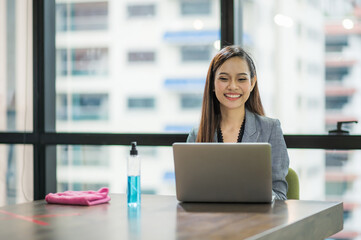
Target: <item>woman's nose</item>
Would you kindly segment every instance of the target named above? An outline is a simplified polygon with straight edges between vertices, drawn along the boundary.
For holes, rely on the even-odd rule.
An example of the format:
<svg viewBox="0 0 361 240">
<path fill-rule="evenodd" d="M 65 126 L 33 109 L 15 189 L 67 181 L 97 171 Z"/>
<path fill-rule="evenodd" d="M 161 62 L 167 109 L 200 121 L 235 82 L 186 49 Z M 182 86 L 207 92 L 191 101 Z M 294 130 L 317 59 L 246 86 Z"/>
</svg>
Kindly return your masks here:
<svg viewBox="0 0 361 240">
<path fill-rule="evenodd" d="M 228 87 L 230 88 L 228 89 L 237 89 L 238 87 L 237 82 L 233 80 L 232 79 L 229 83 Z"/>
</svg>

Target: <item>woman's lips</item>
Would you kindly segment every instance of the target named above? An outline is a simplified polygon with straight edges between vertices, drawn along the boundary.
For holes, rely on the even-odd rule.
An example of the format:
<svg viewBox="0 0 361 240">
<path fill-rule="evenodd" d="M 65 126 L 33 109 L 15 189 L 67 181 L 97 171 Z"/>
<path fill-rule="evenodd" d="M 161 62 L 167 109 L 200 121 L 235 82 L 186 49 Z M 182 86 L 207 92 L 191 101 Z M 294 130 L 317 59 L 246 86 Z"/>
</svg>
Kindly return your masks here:
<svg viewBox="0 0 361 240">
<path fill-rule="evenodd" d="M 224 95 L 228 100 L 233 101 L 237 100 L 243 95 L 239 94 L 235 94 L 231 93 L 233 94 L 229 93 L 231 94 L 224 94 Z"/>
</svg>

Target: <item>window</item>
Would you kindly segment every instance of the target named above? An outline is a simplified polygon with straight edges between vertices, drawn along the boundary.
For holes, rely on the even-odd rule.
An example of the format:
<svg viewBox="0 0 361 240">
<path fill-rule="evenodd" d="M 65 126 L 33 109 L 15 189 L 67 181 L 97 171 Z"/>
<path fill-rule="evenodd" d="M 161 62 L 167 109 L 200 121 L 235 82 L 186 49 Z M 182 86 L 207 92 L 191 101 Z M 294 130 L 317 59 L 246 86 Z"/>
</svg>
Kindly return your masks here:
<svg viewBox="0 0 361 240">
<path fill-rule="evenodd" d="M 36 1 L 19 4 L 15 1 L 0 1 L 0 131 L 32 131 L 32 107 L 45 103 L 32 96 L 32 70 L 43 66 L 47 71 L 55 67 L 45 61 L 32 65 L 32 45 L 36 46 L 34 56 L 48 55 L 56 43 L 56 85 L 51 77 L 45 77 L 45 85 L 51 82 L 56 88 L 56 93 L 46 97 L 45 102 L 56 100 L 56 121 L 63 123 L 55 130 L 75 132 L 82 125 L 87 132 L 102 131 L 97 128 L 108 124 L 111 132 L 188 132 L 196 123 L 199 118 L 194 111 L 181 112 L 179 94 L 190 95 L 200 92 L 185 84 L 177 85 L 179 79 L 204 79 L 210 59 L 218 49 L 220 34 L 220 0 L 209 0 L 209 6 L 186 8 L 207 1 L 167 1 L 157 2 L 161 9 L 147 10 L 152 21 L 140 21 L 120 16 L 126 15 L 128 5 L 116 0 L 68 1 L 56 0 L 56 41 L 43 43 L 41 18 L 33 18 L 36 29 L 32 29 L 31 11 L 23 11 L 26 5 L 35 7 L 38 12 L 42 12 L 42 2 Z M 242 34 L 238 37 L 255 58 L 262 98 L 268 116 L 280 118 L 285 133 L 324 133 L 325 127 L 336 128 L 335 119 L 328 115 L 335 110 L 327 107 L 324 87 L 336 80 L 338 85 L 359 86 L 359 63 L 348 67 L 324 67 L 326 59 L 335 54 L 336 58 L 353 57 L 358 60 L 359 36 L 353 34 L 347 35 L 347 41 L 330 39 L 342 34 L 330 34 L 324 30 L 334 19 L 355 18 L 353 5 L 358 6 L 359 1 L 326 1 L 329 9 L 314 8 L 313 1 L 279 1 L 242 1 L 242 15 Z M 298 150 L 290 153 L 291 163 L 296 165 L 302 184 L 302 199 L 342 200 L 345 192 L 345 206 L 350 206 L 360 195 L 359 159 L 360 153 L 335 158 L 344 164 L 328 163 L 332 157 L 320 151 Z M 113 192 L 125 192 L 119 176 L 126 176 L 126 166 L 121 165 L 129 154 L 129 148 L 106 146 L 108 151 L 104 152 L 102 148 L 71 146 L 60 151 L 59 163 L 56 174 L 47 174 L 57 177 L 58 191 L 95 189 L 109 185 Z M 39 179 L 38 175 L 47 175 L 41 162 L 32 170 L 32 153 L 26 152 L 24 161 L 23 144 L 11 146 L 5 141 L 26 142 L 34 145 L 34 152 L 44 153 L 43 143 L 50 149 L 48 129 L 44 133 L 40 125 L 40 130 L 30 134 L 31 138 L 18 138 L 18 134 L 10 133 L 12 140 L 4 140 L 4 133 L 0 133 L 0 139 L 7 144 L 0 147 L 1 163 L 6 168 L 0 168 L 3 190 L 0 194 L 0 205 L 25 201 L 32 189 L 25 187 L 26 197 L 18 187 L 22 174 L 14 166 L 25 162 L 25 185 L 31 188 L 33 177 L 28 174 L 35 171 L 34 179 Z M 175 194 L 174 184 L 172 180 L 171 147 L 158 147 L 153 161 L 144 161 L 142 176 L 142 189 L 150 193 L 163 194 Z M 128 114 L 127 99 L 123 97 L 139 93 L 154 94 L 160 114 L 154 115 L 157 124 L 139 124 L 145 121 L 138 117 L 143 113 Z M 154 64 L 128 64 L 128 49 L 151 49 L 157 45 Z M 352 112 L 355 119 L 360 119 L 359 102 L 359 90 L 353 99 L 336 111 L 337 119 L 348 119 L 347 112 Z M 183 60 L 182 47 L 191 47 L 209 46 L 209 57 L 185 57 L 184 65 L 178 63 Z M 344 212 L 349 217 L 344 228 L 359 231 L 360 208 L 348 208 Z M 97 160 L 88 154 L 96 156 L 109 156 L 109 165 L 95 166 Z M 34 78 L 34 83 L 44 83 L 42 77 L 45 72 L 41 70 L 34 73 L 41 77 Z M 333 167 L 344 174 L 339 179 L 329 173 Z M 27 39 L 25 33 L 32 33 L 41 40 L 32 44 L 32 37 Z M 276 15 L 281 12 L 286 23 L 274 21 Z M 359 132 L 361 124 L 354 125 L 351 134 Z M 41 108 L 34 111 L 38 116 L 33 119 L 42 119 Z M 165 79 L 177 79 L 168 88 Z M 99 54 L 84 52 L 102 48 Z M 60 140 L 58 133 L 51 133 L 51 137 Z M 94 119 L 111 119 L 111 121 L 105 123 Z M 47 157 L 46 163 L 51 162 L 55 157 Z M 18 20 L 25 16 L 30 17 L 23 22 Z M 43 45 L 50 45 L 50 50 L 46 47 L 44 55 Z M 300 9 L 306 10 L 303 15 L 298 14 Z M 39 183 L 35 188 L 44 191 Z M 143 153 L 147 159 L 153 154 Z M 338 187 L 346 183 L 347 187 L 343 189 Z M 296 29 L 294 22 L 302 24 Z M 74 160 L 77 165 L 67 165 Z M 119 6 L 114 8 L 108 10 L 108 6 Z M 307 31 L 311 25 L 314 32 Z M 201 35 L 204 31 L 212 34 Z M 324 48 L 330 53 L 325 55 Z M 65 125 L 72 126 L 68 130 Z M 45 30 L 45 36 L 50 33 Z"/>
<path fill-rule="evenodd" d="M 138 4 L 136 5 L 128 5 L 127 8 L 128 17 L 130 18 L 145 17 L 151 17 L 155 16 L 156 13 L 155 6 L 154 4 L 144 4 L 142 5 Z"/>
<path fill-rule="evenodd" d="M 337 36 L 332 35 L 330 36 L 326 36 L 326 40 L 325 38 L 326 44 L 326 52 L 342 52 L 343 48 L 347 46 L 348 46 L 348 37 L 344 35 L 335 35 Z"/>
<path fill-rule="evenodd" d="M 24 136 L 21 141 L 13 141 L 17 134 L 22 135 L 20 132 L 25 132 L 30 135 L 33 130 L 33 111 L 34 113 L 33 87 L 34 83 L 33 78 L 33 39 L 32 2 L 28 1 L 0 1 L 0 135 L 9 135 L 5 137 L 0 137 L 0 207 L 6 205 L 20 203 L 33 200 L 33 146 L 24 143 Z"/>
<path fill-rule="evenodd" d="M 350 157 L 350 152 L 346 151 L 326 151 L 326 167 L 341 167 L 348 163 L 346 162 Z"/>
<path fill-rule="evenodd" d="M 65 31 L 69 28 L 67 26 L 68 10 L 68 6 L 70 5 L 64 4 L 57 4 L 56 11 L 56 30 L 59 31 Z"/>
<path fill-rule="evenodd" d="M 194 15 L 207 15 L 211 14 L 211 4 L 210 0 L 181 0 L 181 14 L 185 16 Z"/>
<path fill-rule="evenodd" d="M 110 186 L 106 183 L 87 183 L 85 184 L 77 182 L 71 183 L 67 183 L 60 182 L 58 185 L 59 192 L 70 191 L 84 191 L 84 189 L 93 189 L 98 190 L 103 187 L 108 187 Z"/>
<path fill-rule="evenodd" d="M 0 168 L 3 183 L 0 194 L 1 204 L 26 201 L 28 187 L 24 197 L 15 183 L 20 183 L 20 173 L 14 166 L 25 162 L 25 175 L 33 172 L 38 174 L 24 178 L 27 186 L 31 186 L 34 177 L 35 189 L 43 191 L 44 187 L 36 182 L 40 175 L 57 176 L 58 191 L 94 189 L 109 185 L 113 192 L 125 192 L 125 186 L 121 186 L 120 175 L 125 176 L 126 166 L 121 165 L 129 154 L 129 148 L 107 146 L 109 152 L 104 153 L 102 148 L 93 148 L 68 146 L 68 150 L 62 150 L 60 159 L 65 163 L 58 167 L 56 174 L 46 172 L 44 164 L 36 158 L 37 167 L 32 172 L 32 159 L 23 159 L 22 144 L 11 149 L 7 141 L 26 142 L 34 145 L 34 153 L 44 154 L 44 147 L 53 149 L 53 143 L 49 143 L 49 136 L 59 140 L 67 137 L 57 133 L 44 132 L 41 124 L 43 108 L 35 109 L 36 117 L 32 118 L 32 106 L 41 106 L 44 102 L 32 97 L 32 74 L 26 72 L 36 68 L 34 83 L 56 86 L 56 94 L 46 90 L 45 104 L 56 100 L 57 120 L 63 124 L 56 131 L 70 131 L 62 126 L 68 125 L 71 133 L 84 125 L 83 131 L 102 131 L 99 126 L 110 125 L 108 131 L 134 133 L 178 131 L 182 133 L 188 132 L 198 119 L 194 111 L 181 112 L 179 96 L 199 93 L 200 81 L 188 88 L 188 79 L 204 79 L 210 59 L 218 49 L 220 33 L 219 21 L 221 13 L 218 0 L 210 0 L 209 14 L 193 14 L 189 12 L 202 11 L 207 8 L 188 9 L 189 14 L 181 14 L 181 2 L 191 4 L 203 1 L 160 1 L 162 11 L 154 10 L 158 16 L 149 21 L 140 21 L 122 17 L 127 10 L 127 5 L 116 0 L 100 1 L 68 1 L 58 0 L 56 15 L 56 41 L 43 42 L 49 33 L 46 29 L 42 40 L 43 26 L 42 18 L 33 17 L 36 28 L 32 30 L 31 11 L 23 11 L 26 5 L 34 7 L 40 13 L 48 5 L 38 1 L 28 4 L 19 4 L 15 1 L 0 1 L 0 131 L 31 131 L 33 118 L 39 128 L 26 139 L 18 134 L 0 133 L 0 139 L 8 145 L 0 146 L 1 163 L 6 168 Z M 359 63 L 346 67 L 324 66 L 330 56 L 338 58 L 350 57 L 358 60 L 359 38 L 356 34 L 347 35 L 347 47 L 341 41 L 334 43 L 328 40 L 333 36 L 346 34 L 330 34 L 324 30 L 334 19 L 355 18 L 352 4 L 357 6 L 358 2 L 333 1 L 328 6 L 334 10 L 317 8 L 309 9 L 313 1 L 284 1 L 280 4 L 273 1 L 242 1 L 243 13 L 236 16 L 242 16 L 242 33 L 239 37 L 255 58 L 262 98 L 268 116 L 280 118 L 285 133 L 320 133 L 332 123 L 334 129 L 336 119 L 360 118 L 359 103 L 359 91 L 355 92 L 355 97 L 336 112 L 337 117 L 331 118 L 334 108 L 327 109 L 324 87 L 336 80 L 338 85 L 347 85 L 359 89 Z M 340 165 L 325 162 L 332 158 L 321 151 L 298 150 L 290 153 L 291 163 L 296 165 L 302 184 L 302 199 L 344 200 L 338 193 L 345 194 L 345 213 L 349 218 L 346 223 L 352 223 L 344 228 L 359 231 L 360 208 L 349 207 L 360 194 L 359 160 L 360 153 L 350 154 Z M 142 189 L 149 193 L 164 194 L 175 194 L 174 184 L 172 180 L 171 147 L 157 147 L 155 161 L 144 161 L 142 176 Z M 154 115 L 156 124 L 139 124 L 145 121 L 139 117 L 143 113 L 127 114 L 127 99 L 123 96 L 139 96 L 144 93 L 150 94 L 162 104 L 156 104 L 160 114 Z M 154 64 L 128 64 L 128 49 L 151 49 L 157 45 Z M 185 64 L 179 64 L 182 58 L 181 47 L 210 46 L 209 60 L 191 60 Z M 78 4 L 95 5 L 100 2 L 116 6 L 105 14 L 107 20 L 91 20 L 99 14 L 95 10 L 85 14 L 74 5 Z M 52 51 L 56 43 L 57 70 L 57 81 L 55 85 L 51 77 L 41 78 L 54 68 L 53 63 L 43 62 L 42 57 Z M 96 151 L 109 157 L 109 166 L 94 166 L 96 159 L 86 154 L 97 156 Z M 107 49 L 99 57 L 82 52 L 75 54 L 75 49 Z M 26 40 L 26 31 L 41 41 L 31 43 L 32 37 Z M 285 21 L 275 21 L 275 16 L 281 12 Z M 109 119 L 112 112 L 110 122 L 89 121 L 89 119 Z M 344 175 L 336 176 L 329 172 L 334 168 Z M 315 32 L 308 32 L 309 26 L 321 36 L 311 39 Z M 325 55 L 324 48 L 333 48 L 337 50 Z M 88 119 L 87 123 L 74 120 L 73 115 L 78 115 L 78 119 Z M 34 63 L 41 63 L 32 65 L 32 46 L 35 46 Z M 353 126 L 353 133 L 360 131 L 360 124 Z M 25 22 L 18 22 L 23 16 L 30 16 Z M 47 166 L 55 157 L 46 157 Z M 77 165 L 63 165 L 74 160 Z M 300 22 L 299 35 L 295 22 Z M 34 154 L 26 152 L 25 156 L 31 158 Z M 304 9 L 305 14 L 299 15 L 299 9 Z M 127 140 L 131 137 L 126 135 L 119 135 Z M 347 188 L 338 188 L 346 182 Z M 356 116 L 347 116 L 347 112 L 351 112 Z M 96 95 L 96 100 L 86 100 Z M 171 135 L 170 139 L 175 139 L 178 135 Z M 152 154 L 143 153 L 149 159 Z M 313 70 L 309 63 L 318 67 Z M 345 155 L 334 159 L 345 159 Z M 226 26 L 223 30 L 233 31 Z M 222 17 L 228 11 L 222 10 Z M 20 50 L 27 46 L 28 51 Z M 169 86 L 166 79 L 172 80 Z M 10 135 L 10 140 L 3 139 Z M 84 155 L 91 161 L 84 160 Z M 39 92 L 40 98 L 45 96 Z"/>
<path fill-rule="evenodd" d="M 187 109 L 193 109 L 200 110 L 202 105 L 203 95 L 201 94 L 187 94 L 181 96 L 181 108 L 186 110 Z"/>
<path fill-rule="evenodd" d="M 75 146 L 60 145 L 57 152 L 58 156 L 58 166 L 98 166 L 100 167 L 109 166 L 109 153 L 108 148 L 101 146 L 85 146 L 73 145 Z"/>
<path fill-rule="evenodd" d="M 143 63 L 154 62 L 155 60 L 155 52 L 153 51 L 141 51 L 135 52 L 137 51 L 131 51 L 133 52 L 128 52 L 128 62 L 133 63 L 134 62 Z"/>
<path fill-rule="evenodd" d="M 128 97 L 128 109 L 133 109 L 131 110 L 138 109 L 136 110 L 143 109 L 154 109 L 155 107 L 155 98 L 151 97 L 139 98 L 134 97 L 130 97 L 129 99 Z"/>
<path fill-rule="evenodd" d="M 33 94 L 32 87 L 33 83 L 32 72 L 32 36 L 27 34 L 32 31 L 31 19 L 32 15 L 31 10 L 26 8 L 27 4 L 23 4 L 13 1 L 3 1 L 0 5 L 0 131 L 32 131 L 33 126 L 32 122 L 33 114 Z"/>
<path fill-rule="evenodd" d="M 57 148 L 57 191 L 76 190 L 97 190 L 102 187 L 109 187 L 112 193 L 125 193 L 127 185 L 127 159 L 129 155 L 130 148 L 122 146 L 100 146 L 78 145 L 59 145 Z M 141 170 L 142 174 L 141 179 L 142 193 L 162 194 L 167 195 L 175 195 L 174 169 L 173 162 L 168 160 L 172 158 L 172 147 L 152 147 L 138 146 L 138 154 L 142 157 Z M 115 158 L 113 153 L 117 153 Z"/>
<path fill-rule="evenodd" d="M 73 108 L 72 117 L 73 120 L 108 120 L 108 94 L 74 94 L 72 97 L 72 110 Z"/>
<path fill-rule="evenodd" d="M 33 150 L 32 146 L 28 145 L 18 144 L 0 144 L 0 180 L 1 178 L 0 187 L 0 206 L 15 204 L 21 202 L 31 201 L 33 198 Z"/>
<path fill-rule="evenodd" d="M 146 158 L 154 160 L 157 160 L 158 154 L 158 149 L 153 147 L 139 146 L 138 147 L 138 151 L 139 153 L 142 157 L 142 159 Z"/>
<path fill-rule="evenodd" d="M 56 51 L 56 62 L 57 66 L 56 67 L 56 71 L 57 75 L 61 76 L 65 76 L 69 74 L 68 67 L 68 53 L 66 49 L 59 49 L 57 50 Z"/>
<path fill-rule="evenodd" d="M 181 58 L 183 62 L 203 61 L 209 62 L 211 58 L 211 47 L 209 46 L 182 46 L 181 49 Z"/>
<path fill-rule="evenodd" d="M 56 64 L 57 68 L 56 71 L 57 75 L 61 77 L 66 76 L 69 74 L 76 76 L 106 76 L 108 73 L 108 48 L 88 48 L 66 49 L 61 48 L 56 50 Z"/>
<path fill-rule="evenodd" d="M 83 49 L 72 49 L 72 75 L 108 75 L 108 48 L 85 48 Z"/>
<path fill-rule="evenodd" d="M 327 182 L 325 188 L 326 186 L 326 193 L 327 195 L 340 196 L 344 195 L 348 189 L 352 187 L 350 182 L 344 181 L 340 180 L 342 181 L 331 181 Z"/>
<path fill-rule="evenodd" d="M 329 110 L 339 110 L 343 109 L 343 108 L 345 104 L 349 103 L 349 96 L 327 96 L 326 99 L 326 109 Z"/>
<path fill-rule="evenodd" d="M 165 126 L 164 131 L 167 132 L 171 132 L 180 133 L 185 132 L 189 133 L 192 129 L 194 127 L 193 125 L 177 124 L 169 124 Z"/>
<path fill-rule="evenodd" d="M 167 109 L 176 109 L 175 116 L 182 112 L 179 94 L 196 94 L 203 92 L 205 78 L 210 60 L 219 48 L 220 36 L 220 0 L 194 1 L 119 1 L 115 0 L 69 1 L 55 0 L 57 13 L 56 24 L 58 28 L 67 29 L 56 32 L 56 94 L 64 94 L 68 97 L 57 97 L 56 108 L 62 108 L 56 111 L 58 115 L 56 127 L 56 131 L 67 132 L 81 131 L 122 133 L 139 132 L 168 132 L 166 127 L 174 122 L 161 112 Z M 73 94 L 107 94 L 109 100 L 105 117 L 100 117 L 101 112 L 90 114 L 78 113 L 80 107 L 74 104 Z M 156 111 L 160 113 L 154 116 L 156 124 L 143 125 L 143 119 L 138 116 L 143 111 Z M 193 125 L 197 120 L 199 114 L 195 110 L 187 113 L 188 117 L 181 118 L 177 125 Z M 171 89 L 166 83 L 166 79 L 195 79 L 195 84 L 172 85 Z M 93 20 L 103 15 L 109 24 L 101 32 L 90 30 L 99 28 L 97 22 Z M 193 14 L 184 15 L 180 14 L 182 2 L 187 6 L 197 6 L 203 9 L 189 9 Z M 109 119 L 107 126 L 101 125 L 96 119 Z M 82 26 L 76 18 L 87 24 L 86 28 Z M 77 27 L 71 28 L 73 22 L 77 22 Z M 87 124 L 78 124 L 84 120 L 88 120 Z M 196 11 L 207 11 L 206 15 Z M 127 114 L 132 110 L 135 114 Z M 171 94 L 176 90 L 178 94 Z M 83 115 L 93 115 L 87 117 Z"/>
<path fill-rule="evenodd" d="M 67 95 L 65 94 L 59 94 L 57 95 L 56 104 L 56 118 L 59 120 L 68 120 L 68 115 L 67 110 L 68 102 Z"/>
<path fill-rule="evenodd" d="M 61 31 L 60 32 L 69 30 L 72 31 L 83 31 L 106 30 L 108 27 L 108 2 L 93 2 L 91 3 L 61 3 L 57 4 L 56 12 L 57 22 L 57 31 Z"/>
<path fill-rule="evenodd" d="M 326 70 L 326 80 L 329 81 L 342 81 L 345 76 L 349 74 L 349 68 L 347 67 L 327 67 Z"/>
</svg>

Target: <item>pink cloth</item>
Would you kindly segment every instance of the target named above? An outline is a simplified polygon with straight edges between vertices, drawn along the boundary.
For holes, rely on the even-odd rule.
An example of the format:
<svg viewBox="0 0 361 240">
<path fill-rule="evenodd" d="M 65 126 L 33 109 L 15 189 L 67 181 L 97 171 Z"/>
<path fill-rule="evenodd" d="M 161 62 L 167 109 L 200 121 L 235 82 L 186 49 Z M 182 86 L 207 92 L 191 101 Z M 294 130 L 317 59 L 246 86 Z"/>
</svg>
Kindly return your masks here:
<svg viewBox="0 0 361 240">
<path fill-rule="evenodd" d="M 102 188 L 97 191 L 67 191 L 60 193 L 50 193 L 46 195 L 45 200 L 49 203 L 61 204 L 76 205 L 84 205 L 89 206 L 104 203 L 110 201 L 110 197 L 108 195 L 109 189 L 107 188 Z"/>
</svg>

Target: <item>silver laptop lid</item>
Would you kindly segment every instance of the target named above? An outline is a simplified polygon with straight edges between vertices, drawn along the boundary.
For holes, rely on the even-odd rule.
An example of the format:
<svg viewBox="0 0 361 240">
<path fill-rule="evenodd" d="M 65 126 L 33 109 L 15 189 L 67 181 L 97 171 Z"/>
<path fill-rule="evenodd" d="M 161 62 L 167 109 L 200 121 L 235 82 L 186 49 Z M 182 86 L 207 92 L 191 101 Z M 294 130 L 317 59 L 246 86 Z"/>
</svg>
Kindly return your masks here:
<svg viewBox="0 0 361 240">
<path fill-rule="evenodd" d="M 271 145 L 268 143 L 173 143 L 173 149 L 177 200 L 185 202 L 272 202 L 272 180 L 271 157 Z"/>
</svg>

